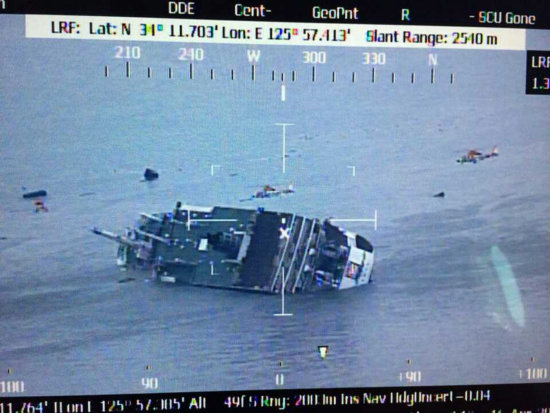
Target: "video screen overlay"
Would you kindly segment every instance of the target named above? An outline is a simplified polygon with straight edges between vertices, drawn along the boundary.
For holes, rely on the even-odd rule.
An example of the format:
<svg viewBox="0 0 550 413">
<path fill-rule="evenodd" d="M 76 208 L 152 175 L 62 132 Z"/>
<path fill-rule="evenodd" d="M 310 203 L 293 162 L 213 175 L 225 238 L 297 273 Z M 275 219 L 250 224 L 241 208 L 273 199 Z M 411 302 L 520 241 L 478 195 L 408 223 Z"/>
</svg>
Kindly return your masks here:
<svg viewBox="0 0 550 413">
<path fill-rule="evenodd" d="M 371 15 L 372 6 L 306 4 L 283 10 L 276 3 L 202 5 L 198 2 L 165 2 L 141 11 L 90 6 L 32 6 L 0 1 L 0 96 L 2 103 L 0 130 L 0 413 L 96 411 L 287 410 L 362 408 L 489 411 L 496 407 L 548 409 L 550 354 L 549 161 L 550 35 L 547 10 L 524 5 L 493 10 L 472 6 L 445 18 L 422 9 L 386 7 Z"/>
</svg>

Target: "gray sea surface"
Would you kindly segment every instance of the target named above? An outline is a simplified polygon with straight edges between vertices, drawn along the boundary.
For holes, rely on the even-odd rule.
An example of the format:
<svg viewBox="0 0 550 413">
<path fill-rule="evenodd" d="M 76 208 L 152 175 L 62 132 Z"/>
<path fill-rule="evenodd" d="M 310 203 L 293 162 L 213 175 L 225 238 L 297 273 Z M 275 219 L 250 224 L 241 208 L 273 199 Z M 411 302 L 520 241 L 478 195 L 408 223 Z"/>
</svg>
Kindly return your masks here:
<svg viewBox="0 0 550 413">
<path fill-rule="evenodd" d="M 141 48 L 141 59 L 131 62 L 132 76 L 125 77 L 125 61 L 114 58 L 116 43 L 99 41 L 22 40 L 22 18 L 1 16 L 0 62 L 0 320 L 0 380 L 24 380 L 27 395 L 124 393 L 143 392 L 143 377 L 157 377 L 161 392 L 183 391 L 276 388 L 275 374 L 284 373 L 284 388 L 301 388 L 502 383 L 522 382 L 518 371 L 531 367 L 550 367 L 550 276 L 549 110 L 547 96 L 525 96 L 525 52 L 437 51 L 436 83 L 431 84 L 427 50 L 386 50 L 387 60 L 372 83 L 371 66 L 361 65 L 363 49 L 325 47 L 328 63 L 317 66 L 317 82 L 311 82 L 311 67 L 302 63 L 302 47 L 263 47 L 255 83 L 251 81 L 245 46 L 127 43 Z M 374 283 L 355 289 L 285 297 L 288 317 L 274 317 L 281 309 L 281 297 L 150 282 L 146 273 L 137 275 L 134 282 L 118 283 L 127 276 L 115 264 L 116 245 L 89 233 L 93 226 L 121 232 L 143 212 L 169 211 L 178 200 L 196 205 L 217 205 L 285 211 L 318 218 L 371 218 L 378 211 L 377 231 L 370 222 L 347 222 L 345 228 L 366 236 L 375 247 Z M 266 184 L 296 187 L 295 195 L 258 202 L 240 202 Z M 194 63 L 194 80 L 189 79 L 189 63 L 177 60 L 179 47 L 203 47 L 206 59 Z M 459 164 L 455 160 L 473 148 L 487 153 L 497 144 L 501 155 L 475 164 Z M 22 199 L 23 190 L 47 189 L 47 213 L 35 213 L 32 201 Z M 286 172 L 282 174 L 282 132 L 276 122 L 288 122 Z M 146 166 L 159 171 L 159 181 L 140 182 Z M 421 381 L 407 384 L 406 371 L 421 371 Z M 285 72 L 286 100 L 282 102 L 280 73 Z M 319 357 L 319 345 L 330 346 L 326 359 Z M 289 81 L 292 69 L 297 71 L 296 82 Z M 147 67 L 152 67 L 153 77 L 147 79 Z M 444 190 L 444 199 L 432 196 Z"/>
</svg>

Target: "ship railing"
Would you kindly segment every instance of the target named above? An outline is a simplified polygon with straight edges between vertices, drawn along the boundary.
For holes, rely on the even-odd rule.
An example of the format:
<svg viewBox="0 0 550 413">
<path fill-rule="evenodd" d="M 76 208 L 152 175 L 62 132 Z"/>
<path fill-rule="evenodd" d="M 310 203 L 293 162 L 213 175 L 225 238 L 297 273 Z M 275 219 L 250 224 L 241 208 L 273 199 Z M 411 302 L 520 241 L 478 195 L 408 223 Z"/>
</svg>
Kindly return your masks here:
<svg viewBox="0 0 550 413">
<path fill-rule="evenodd" d="M 199 263 L 195 261 L 185 260 L 178 258 L 174 258 L 176 259 L 165 261 L 164 264 L 167 265 L 187 266 L 191 266 L 196 267 L 198 264 Z"/>
<path fill-rule="evenodd" d="M 91 232 L 97 235 L 107 238 L 111 240 L 127 246 L 134 247 L 139 245 L 139 242 L 130 239 L 124 236 L 118 235 L 110 231 L 103 230 L 99 228 L 95 227 L 91 228 Z"/>
<path fill-rule="evenodd" d="M 187 211 L 203 213 L 211 213 L 214 211 L 214 207 L 211 206 L 207 207 L 202 206 L 188 205 L 186 204 L 181 206 L 179 209 L 181 211 Z"/>
<path fill-rule="evenodd" d="M 311 256 L 310 256 L 308 251 L 306 262 L 307 263 L 311 263 L 312 265 L 312 270 L 309 276 L 303 280 L 302 286 L 306 286 L 310 283 L 312 282 L 312 278 L 314 277 L 314 273 L 313 264 L 318 258 L 320 251 L 319 245 L 323 231 L 319 225 L 319 230 L 313 245 L 313 250 L 314 248 L 315 254 Z"/>
<path fill-rule="evenodd" d="M 291 237 L 288 237 L 286 240 L 285 245 L 281 254 L 280 257 L 279 263 L 272 282 L 270 287 L 270 291 L 274 291 L 277 284 L 280 272 L 285 260 L 286 254 Z M 293 232 L 296 215 L 294 214 L 293 213 L 292 217 L 289 231 L 292 237 Z"/>
<path fill-rule="evenodd" d="M 162 218 L 143 212 L 139 215 L 150 220 L 156 221 L 157 222 L 161 222 L 163 221 Z"/>
<path fill-rule="evenodd" d="M 288 274 L 285 282 L 284 280 L 285 289 L 290 292 L 298 274 L 298 271 L 293 271 L 297 256 L 299 255 L 299 251 L 302 249 L 303 243 L 303 237 L 304 231 L 310 221 L 312 221 L 304 217 L 302 217 L 299 234 L 295 244 L 293 255 L 287 270 L 284 274 Z"/>
<path fill-rule="evenodd" d="M 138 234 L 145 236 L 168 245 L 171 245 L 172 241 L 168 238 L 164 238 L 159 236 L 136 228 L 136 229 L 133 230 Z"/>
<path fill-rule="evenodd" d="M 318 224 L 317 219 L 313 219 L 311 224 L 311 228 L 305 247 L 302 260 L 294 282 L 291 289 L 292 293 L 295 293 L 297 287 L 300 282 L 307 259 L 309 255 L 310 247 L 313 236 L 315 229 Z"/>
</svg>

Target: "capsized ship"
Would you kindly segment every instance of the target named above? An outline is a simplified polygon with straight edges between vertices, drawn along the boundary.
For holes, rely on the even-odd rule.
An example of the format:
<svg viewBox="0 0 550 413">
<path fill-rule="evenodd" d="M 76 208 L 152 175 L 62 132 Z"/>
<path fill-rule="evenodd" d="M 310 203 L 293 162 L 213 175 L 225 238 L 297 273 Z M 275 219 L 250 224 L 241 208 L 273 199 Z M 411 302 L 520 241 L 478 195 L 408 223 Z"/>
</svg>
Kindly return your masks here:
<svg viewBox="0 0 550 413">
<path fill-rule="evenodd" d="M 259 208 L 255 210 L 226 207 L 201 207 L 178 204 L 173 211 L 150 214 L 142 213 L 135 227 L 126 229 L 123 236 L 94 227 L 91 232 L 118 242 L 117 264 L 129 270 L 139 270 L 150 271 L 152 277 L 161 281 L 209 287 L 256 291 L 268 293 L 279 293 L 284 288 L 285 292 L 292 293 L 322 289 L 346 289 L 369 283 L 374 263 L 374 249 L 370 242 L 360 235 L 346 231 L 327 220 L 321 221 L 290 213 L 272 212 Z"/>
</svg>

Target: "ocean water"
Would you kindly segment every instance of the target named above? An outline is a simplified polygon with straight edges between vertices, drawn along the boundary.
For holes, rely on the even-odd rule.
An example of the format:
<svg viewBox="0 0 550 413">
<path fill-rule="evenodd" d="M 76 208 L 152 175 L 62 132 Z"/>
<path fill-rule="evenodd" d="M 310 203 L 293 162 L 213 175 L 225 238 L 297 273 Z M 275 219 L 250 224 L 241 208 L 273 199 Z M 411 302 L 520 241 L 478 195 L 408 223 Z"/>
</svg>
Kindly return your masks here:
<svg viewBox="0 0 550 413">
<path fill-rule="evenodd" d="M 370 66 L 361 66 L 363 50 L 326 48 L 328 63 L 317 67 L 317 83 L 310 82 L 311 67 L 301 63 L 303 48 L 264 47 L 255 82 L 251 82 L 245 46 L 204 45 L 205 61 L 195 63 L 193 80 L 188 79 L 188 66 L 177 59 L 180 45 L 141 43 L 141 60 L 132 62 L 132 77 L 125 78 L 124 61 L 114 59 L 114 42 L 29 40 L 18 41 L 23 35 L 22 18 L 1 16 L 0 135 L 0 380 L 24 380 L 28 395 L 142 392 L 142 377 L 158 377 L 158 392 L 276 388 L 275 374 L 285 373 L 284 388 L 503 383 L 522 382 L 518 371 L 529 367 L 550 367 L 549 241 L 550 177 L 547 98 L 524 95 L 525 57 L 523 52 L 439 51 L 435 84 L 431 84 L 426 51 L 387 50 L 387 64 L 379 69 L 372 84 Z M 92 226 L 118 231 L 132 225 L 139 212 L 169 211 L 178 200 L 197 205 L 220 205 L 286 211 L 317 218 L 372 218 L 376 209 L 379 223 L 349 222 L 345 228 L 364 235 L 375 245 L 374 283 L 354 290 L 285 297 L 288 317 L 273 317 L 281 308 L 281 297 L 148 282 L 146 274 L 129 283 L 117 283 L 126 276 L 115 265 L 116 245 L 89 233 Z M 276 186 L 294 184 L 295 195 L 257 203 L 241 201 L 266 183 Z M 454 161 L 473 147 L 487 153 L 496 144 L 501 156 L 475 164 L 459 164 Z M 47 189 L 47 213 L 34 213 L 32 201 L 22 200 L 23 190 Z M 288 122 L 286 172 L 282 173 L 282 143 L 280 122 Z M 272 81 L 272 70 L 285 73 L 286 101 L 281 101 L 281 81 Z M 145 167 L 160 171 L 159 181 L 140 182 Z M 407 371 L 421 371 L 421 382 L 408 383 L 399 376 Z M 320 359 L 319 345 L 329 345 L 328 357 Z M 296 82 L 288 81 L 292 70 L 297 70 Z M 147 79 L 147 67 L 153 67 L 153 79 Z M 174 79 L 167 79 L 168 67 L 174 70 Z M 357 82 L 351 83 L 351 71 L 357 72 Z M 110 76 L 104 77 L 104 66 L 109 64 Z M 432 197 L 443 190 L 445 199 Z M 417 82 L 409 83 L 414 70 Z"/>
</svg>

